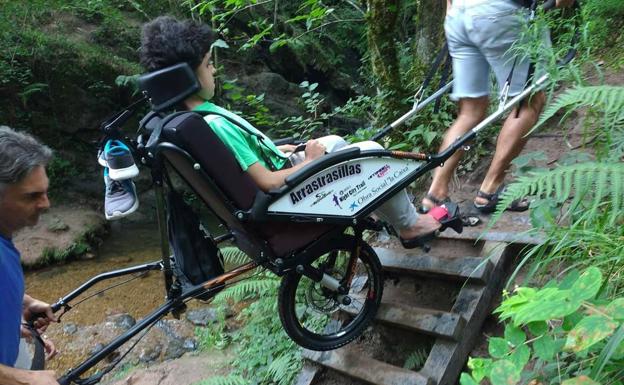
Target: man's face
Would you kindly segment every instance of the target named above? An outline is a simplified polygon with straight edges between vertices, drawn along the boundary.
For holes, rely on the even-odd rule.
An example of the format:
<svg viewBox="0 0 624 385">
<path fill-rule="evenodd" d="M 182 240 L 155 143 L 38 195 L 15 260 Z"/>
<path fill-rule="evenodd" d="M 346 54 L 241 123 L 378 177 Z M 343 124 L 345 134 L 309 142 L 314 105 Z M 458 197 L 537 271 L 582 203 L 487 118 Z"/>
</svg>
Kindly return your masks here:
<svg viewBox="0 0 624 385">
<path fill-rule="evenodd" d="M 34 226 L 38 221 L 39 217 L 42 212 L 50 207 L 50 203 L 47 196 L 49 183 L 44 166 L 36 166 L 24 179 L 18 183 L 7 186 L 0 198 L 0 233 L 7 236 L 12 236 L 14 232 L 28 226 Z"/>
</svg>

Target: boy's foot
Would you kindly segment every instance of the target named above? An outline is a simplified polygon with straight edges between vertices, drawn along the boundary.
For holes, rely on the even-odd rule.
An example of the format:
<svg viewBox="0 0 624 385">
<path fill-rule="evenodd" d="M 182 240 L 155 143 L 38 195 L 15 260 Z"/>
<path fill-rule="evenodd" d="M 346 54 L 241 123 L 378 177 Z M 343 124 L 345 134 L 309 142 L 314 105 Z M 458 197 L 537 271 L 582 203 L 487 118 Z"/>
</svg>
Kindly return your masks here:
<svg viewBox="0 0 624 385">
<path fill-rule="evenodd" d="M 132 178 L 137 176 L 139 172 L 129 148 L 122 142 L 118 140 L 108 140 L 103 148 L 98 155 L 98 163 L 104 167 L 109 167 L 109 177 L 114 180 L 122 180 Z"/>
<path fill-rule="evenodd" d="M 136 193 L 136 189 L 134 183 L 128 179 L 117 181 L 109 177 L 107 167 L 104 172 L 105 190 L 105 205 L 104 203 L 105 216 L 107 220 L 115 220 L 130 215 L 139 208 L 139 201 Z"/>
</svg>

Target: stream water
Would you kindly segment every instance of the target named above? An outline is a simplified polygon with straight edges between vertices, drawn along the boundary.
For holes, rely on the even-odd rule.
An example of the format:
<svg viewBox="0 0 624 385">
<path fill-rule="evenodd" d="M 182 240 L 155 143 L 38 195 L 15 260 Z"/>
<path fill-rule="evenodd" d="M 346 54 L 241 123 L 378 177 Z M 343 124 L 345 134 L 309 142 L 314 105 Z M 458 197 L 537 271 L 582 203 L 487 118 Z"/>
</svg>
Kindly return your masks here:
<svg viewBox="0 0 624 385">
<path fill-rule="evenodd" d="M 25 273 L 26 285 L 26 292 L 35 298 L 53 303 L 90 278 L 100 273 L 153 261 L 160 260 L 157 225 L 129 225 L 114 223 L 110 234 L 100 248 L 95 258 L 86 260 L 78 260 L 63 264 Z M 80 304 L 62 317 L 63 324 L 69 322 L 81 325 L 101 323 L 107 314 L 128 313 L 137 319 L 142 317 L 164 301 L 165 294 L 162 272 L 152 271 L 124 285 L 112 289 Z M 127 276 L 101 282 L 87 292 L 88 295 L 113 284 L 126 280 L 132 276 Z M 84 295 L 71 302 L 75 303 L 85 296 Z"/>
</svg>

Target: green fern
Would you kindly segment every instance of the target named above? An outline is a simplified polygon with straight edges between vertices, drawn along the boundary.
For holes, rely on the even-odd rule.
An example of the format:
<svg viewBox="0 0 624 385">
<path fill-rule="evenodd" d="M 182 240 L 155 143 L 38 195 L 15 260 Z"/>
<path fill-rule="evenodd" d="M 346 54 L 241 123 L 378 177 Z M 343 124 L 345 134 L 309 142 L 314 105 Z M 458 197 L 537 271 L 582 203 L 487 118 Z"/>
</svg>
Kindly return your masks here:
<svg viewBox="0 0 624 385">
<path fill-rule="evenodd" d="M 541 198 L 554 198 L 559 203 L 563 203 L 575 195 L 569 210 L 575 210 L 582 201 L 586 203 L 588 198 L 594 197 L 583 210 L 590 215 L 595 214 L 598 209 L 609 203 L 611 212 L 610 223 L 614 223 L 624 208 L 622 197 L 624 189 L 624 163 L 605 163 L 589 162 L 561 167 L 550 170 L 535 171 L 520 177 L 513 183 L 509 185 L 503 194 L 497 207 L 497 211 L 493 217 L 491 223 L 496 222 L 508 206 L 516 199 L 528 196 L 535 196 Z"/>
<path fill-rule="evenodd" d="M 213 377 L 209 379 L 203 380 L 194 385 L 247 385 L 249 382 L 242 377 L 237 375 L 230 375 L 228 376 L 219 376 Z"/>
<path fill-rule="evenodd" d="M 224 262 L 228 264 L 235 265 L 240 265 L 246 262 L 249 258 L 244 252 L 237 248 L 232 246 L 227 246 L 229 247 L 224 247 L 220 249 L 221 252 L 224 258 Z"/>
<path fill-rule="evenodd" d="M 546 108 L 535 127 L 538 127 L 553 116 L 560 110 L 564 108 L 568 111 L 561 120 L 562 121 L 573 111 L 582 106 L 589 106 L 598 108 L 621 122 L 624 117 L 621 110 L 624 110 L 624 87 L 603 85 L 604 86 L 591 86 L 585 87 L 579 86 L 568 90 L 558 97 L 557 100 Z"/>
<path fill-rule="evenodd" d="M 279 286 L 280 280 L 274 277 L 269 277 L 261 274 L 256 278 L 252 278 L 240 281 L 235 285 L 228 287 L 217 295 L 214 301 L 216 305 L 227 302 L 229 299 L 236 302 L 252 298 L 256 298 L 264 293 L 271 292 L 275 292 Z"/>
<path fill-rule="evenodd" d="M 574 111 L 581 107 L 589 107 L 591 111 L 602 117 L 600 121 L 596 120 L 596 124 L 593 124 L 592 130 L 598 135 L 603 137 L 602 140 L 608 144 L 609 150 L 615 150 L 614 158 L 618 158 L 624 151 L 624 87 L 620 86 L 615 86 L 604 85 L 600 86 L 591 86 L 585 87 L 579 86 L 568 90 L 558 97 L 557 100 L 548 106 L 533 129 L 535 130 L 556 114 L 560 110 L 564 108 L 566 112 L 559 122 L 560 124 Z"/>
<path fill-rule="evenodd" d="M 422 368 L 425 364 L 428 357 L 428 353 L 424 349 L 420 349 L 413 352 L 407 357 L 403 366 L 406 369 L 413 370 L 417 368 Z"/>
<path fill-rule="evenodd" d="M 284 354 L 271 362 L 267 369 L 266 379 L 271 381 L 269 383 L 276 383 L 282 385 L 289 385 L 292 381 L 293 374 L 297 373 L 300 371 L 302 364 L 300 357 L 294 354 Z"/>
</svg>

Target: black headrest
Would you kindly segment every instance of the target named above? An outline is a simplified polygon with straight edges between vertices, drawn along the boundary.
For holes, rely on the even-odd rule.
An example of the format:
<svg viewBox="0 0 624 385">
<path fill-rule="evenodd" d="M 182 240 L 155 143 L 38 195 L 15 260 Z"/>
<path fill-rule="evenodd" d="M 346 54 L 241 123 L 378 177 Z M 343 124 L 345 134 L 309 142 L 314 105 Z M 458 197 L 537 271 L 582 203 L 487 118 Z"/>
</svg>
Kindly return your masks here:
<svg viewBox="0 0 624 385">
<path fill-rule="evenodd" d="M 152 110 L 159 112 L 169 109 L 200 90 L 200 85 L 194 72 L 187 63 L 181 63 L 152 72 L 140 76 L 138 80 L 139 89 L 148 97 L 152 105 Z"/>
</svg>

